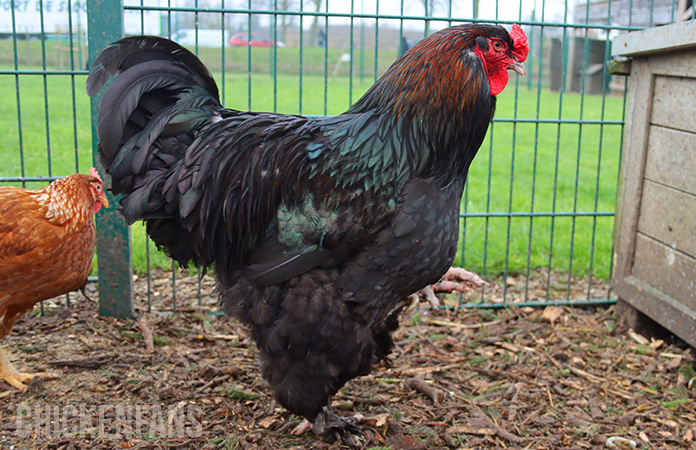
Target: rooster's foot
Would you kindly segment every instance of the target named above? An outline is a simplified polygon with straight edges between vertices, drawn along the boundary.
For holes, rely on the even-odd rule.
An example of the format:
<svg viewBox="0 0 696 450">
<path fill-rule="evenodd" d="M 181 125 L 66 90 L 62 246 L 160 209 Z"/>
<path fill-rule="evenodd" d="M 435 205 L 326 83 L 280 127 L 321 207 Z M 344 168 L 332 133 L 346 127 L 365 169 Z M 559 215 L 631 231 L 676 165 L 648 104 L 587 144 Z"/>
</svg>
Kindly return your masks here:
<svg viewBox="0 0 696 450">
<path fill-rule="evenodd" d="M 485 281 L 476 274 L 461 268 L 451 267 L 443 276 L 440 281 L 430 286 L 431 291 L 438 292 L 445 292 L 449 293 L 454 292 L 459 292 L 466 293 L 472 288 L 478 288 L 484 285 Z M 430 298 L 427 292 L 424 293 Z"/>
<path fill-rule="evenodd" d="M 472 287 L 480 287 L 485 284 L 484 280 L 477 274 L 458 267 L 452 267 L 443 275 L 442 280 L 445 281 L 452 281 L 466 284 Z"/>
<path fill-rule="evenodd" d="M 472 288 L 477 288 L 486 284 L 484 280 L 474 273 L 461 268 L 451 267 L 442 277 L 440 281 L 431 285 L 427 286 L 420 291 L 420 295 L 426 297 L 433 308 L 437 308 L 440 304 L 439 300 L 436 294 L 438 292 L 450 293 L 455 292 L 467 293 Z M 419 296 L 417 292 L 415 300 L 417 301 Z"/>
<path fill-rule="evenodd" d="M 427 286 L 421 290 L 422 294 L 428 299 L 433 309 L 434 308 L 438 308 L 440 304 L 438 297 L 435 294 L 432 286 L 430 285 L 428 286 Z"/>
<path fill-rule="evenodd" d="M 354 418 L 345 419 L 334 413 L 329 407 L 325 406 L 315 420 L 313 425 L 315 433 L 320 436 L 329 441 L 339 441 L 352 448 L 358 448 L 362 447 L 363 441 L 363 431 Z"/>
<path fill-rule="evenodd" d="M 291 433 L 292 435 L 299 436 L 303 435 L 312 428 L 312 424 L 309 420 L 305 419 L 304 421 L 295 427 Z"/>
</svg>

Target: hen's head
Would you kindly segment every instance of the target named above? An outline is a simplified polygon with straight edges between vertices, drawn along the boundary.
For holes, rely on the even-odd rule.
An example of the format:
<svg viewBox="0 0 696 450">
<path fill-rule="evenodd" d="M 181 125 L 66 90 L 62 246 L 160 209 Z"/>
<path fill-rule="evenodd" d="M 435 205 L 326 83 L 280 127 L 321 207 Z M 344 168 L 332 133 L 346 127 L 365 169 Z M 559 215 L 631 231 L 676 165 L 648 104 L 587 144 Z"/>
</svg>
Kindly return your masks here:
<svg viewBox="0 0 696 450">
<path fill-rule="evenodd" d="M 94 204 L 93 207 L 93 212 L 96 213 L 102 206 L 106 207 L 110 206 L 106 197 L 106 196 L 103 182 L 97 170 L 93 166 L 90 170 L 90 174 L 89 178 L 90 188 Z"/>
<path fill-rule="evenodd" d="M 103 182 L 99 174 L 92 168 L 89 175 L 79 173 L 56 179 L 46 187 L 32 192 L 38 204 L 45 209 L 45 218 L 54 225 L 67 227 L 70 231 L 77 232 L 88 226 L 93 226 L 93 215 L 103 206 L 108 208 L 109 204 L 106 196 Z"/>
<path fill-rule="evenodd" d="M 508 70 L 513 70 L 521 75 L 525 76 L 525 69 L 523 63 L 526 59 L 529 51 L 526 35 L 520 26 L 515 24 L 509 33 L 501 27 L 472 27 L 472 32 L 476 34 L 473 51 L 482 61 L 489 78 L 489 87 L 492 95 L 497 95 L 504 89 L 509 79 Z"/>
</svg>

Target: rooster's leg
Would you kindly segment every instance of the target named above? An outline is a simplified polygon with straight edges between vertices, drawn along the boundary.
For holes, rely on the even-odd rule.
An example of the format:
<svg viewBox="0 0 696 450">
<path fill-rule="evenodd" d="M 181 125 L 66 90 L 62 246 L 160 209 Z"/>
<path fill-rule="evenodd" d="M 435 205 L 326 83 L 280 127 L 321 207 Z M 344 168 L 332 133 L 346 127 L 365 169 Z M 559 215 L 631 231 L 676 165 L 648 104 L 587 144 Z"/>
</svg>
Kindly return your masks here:
<svg viewBox="0 0 696 450">
<path fill-rule="evenodd" d="M 50 378 L 48 379 L 57 378 L 57 375 L 48 372 L 26 373 L 17 372 L 5 355 L 1 347 L 0 349 L 0 380 L 3 380 L 18 390 L 22 391 L 27 388 L 24 383 L 31 381 L 34 377 Z"/>
</svg>

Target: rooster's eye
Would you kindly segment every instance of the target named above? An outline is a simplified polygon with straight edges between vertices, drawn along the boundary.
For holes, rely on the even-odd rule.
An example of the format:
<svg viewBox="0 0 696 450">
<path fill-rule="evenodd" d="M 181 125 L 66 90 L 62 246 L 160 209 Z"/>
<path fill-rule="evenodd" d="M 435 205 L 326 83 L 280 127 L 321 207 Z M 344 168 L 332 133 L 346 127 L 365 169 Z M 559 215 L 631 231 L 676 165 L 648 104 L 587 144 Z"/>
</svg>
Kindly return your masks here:
<svg viewBox="0 0 696 450">
<path fill-rule="evenodd" d="M 498 50 L 502 48 L 502 45 L 500 41 L 494 41 L 493 43 L 493 47 Z"/>
</svg>

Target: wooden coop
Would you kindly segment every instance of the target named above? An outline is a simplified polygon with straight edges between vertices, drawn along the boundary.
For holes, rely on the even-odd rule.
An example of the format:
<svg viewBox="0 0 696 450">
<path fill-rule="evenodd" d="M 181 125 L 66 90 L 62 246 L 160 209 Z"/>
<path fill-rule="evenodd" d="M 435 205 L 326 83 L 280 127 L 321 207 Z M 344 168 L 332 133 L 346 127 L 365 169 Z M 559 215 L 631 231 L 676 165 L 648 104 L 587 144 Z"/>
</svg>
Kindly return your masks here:
<svg viewBox="0 0 696 450">
<path fill-rule="evenodd" d="M 629 313 L 635 308 L 690 344 L 696 347 L 696 119 L 696 21 L 690 21 L 621 35 L 613 40 L 612 56 L 630 58 L 630 75 L 614 238 L 616 265 L 612 283 L 620 301 Z"/>
</svg>

